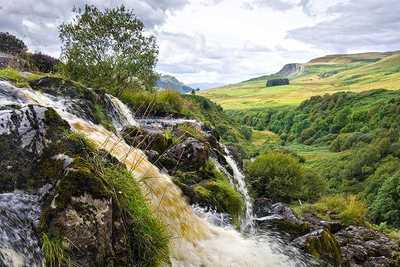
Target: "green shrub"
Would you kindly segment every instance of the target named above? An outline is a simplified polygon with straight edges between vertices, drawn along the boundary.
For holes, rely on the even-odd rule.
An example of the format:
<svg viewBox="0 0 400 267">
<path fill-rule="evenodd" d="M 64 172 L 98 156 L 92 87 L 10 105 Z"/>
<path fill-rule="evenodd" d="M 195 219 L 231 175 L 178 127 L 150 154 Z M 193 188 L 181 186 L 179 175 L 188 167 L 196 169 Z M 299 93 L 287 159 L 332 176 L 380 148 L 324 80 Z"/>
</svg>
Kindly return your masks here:
<svg viewBox="0 0 400 267">
<path fill-rule="evenodd" d="M 247 167 L 248 180 L 255 197 L 266 197 L 271 198 L 276 201 L 290 202 L 302 197 L 302 188 L 304 180 L 304 172 L 299 162 L 290 155 L 279 152 L 267 152 L 248 164 Z"/>
<path fill-rule="evenodd" d="M 302 206 L 295 208 L 296 212 L 301 215 L 307 212 L 313 213 L 322 219 L 329 220 L 340 220 L 343 224 L 348 225 L 354 224 L 359 225 L 365 224 L 367 211 L 367 206 L 360 199 L 353 195 L 342 196 L 344 195 L 334 195 L 321 198 L 319 201 L 313 204 L 305 204 Z"/>
</svg>

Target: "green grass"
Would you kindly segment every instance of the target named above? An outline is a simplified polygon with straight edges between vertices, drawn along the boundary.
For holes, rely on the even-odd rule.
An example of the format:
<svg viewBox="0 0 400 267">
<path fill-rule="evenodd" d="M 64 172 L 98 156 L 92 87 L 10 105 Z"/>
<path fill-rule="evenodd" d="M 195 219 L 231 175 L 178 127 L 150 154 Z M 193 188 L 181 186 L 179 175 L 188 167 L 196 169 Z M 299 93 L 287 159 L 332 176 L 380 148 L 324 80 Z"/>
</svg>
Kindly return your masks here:
<svg viewBox="0 0 400 267">
<path fill-rule="evenodd" d="M 29 86 L 28 81 L 38 79 L 43 76 L 39 74 L 24 74 L 12 68 L 8 68 L 0 69 L 0 80 L 6 80 L 10 81 L 16 85 L 18 87 L 25 87 Z"/>
<path fill-rule="evenodd" d="M 356 197 L 357 196 L 351 195 L 344 196 L 342 195 L 334 195 L 321 198 L 320 200 L 313 204 L 304 204 L 299 206 L 295 206 L 294 209 L 297 214 L 301 216 L 306 213 L 312 213 L 324 220 L 338 220 L 347 225 L 354 224 L 358 225 L 362 225 L 366 223 L 367 206 Z"/>
<path fill-rule="evenodd" d="M 320 60 L 315 63 L 309 63 L 305 64 L 305 69 L 303 73 L 293 78 L 290 85 L 285 86 L 269 87 L 265 86 L 266 80 L 269 76 L 265 76 L 237 84 L 229 85 L 219 88 L 202 91 L 200 94 L 211 99 L 222 106 L 225 110 L 241 110 L 283 106 L 297 106 L 303 101 L 315 95 L 331 94 L 343 91 L 351 91 L 358 92 L 375 89 L 386 89 L 393 90 L 400 89 L 400 54 L 396 53 L 385 57 L 381 55 L 373 56 L 369 54 L 363 55 L 361 60 L 353 62 L 354 59 L 347 57 L 340 57 L 335 60 L 324 62 Z"/>
<path fill-rule="evenodd" d="M 53 237 L 49 237 L 46 233 L 42 235 L 42 251 L 46 262 L 46 266 L 51 267 L 56 267 L 61 266 L 68 265 L 69 260 L 65 252 L 63 243 L 62 239 Z"/>
</svg>

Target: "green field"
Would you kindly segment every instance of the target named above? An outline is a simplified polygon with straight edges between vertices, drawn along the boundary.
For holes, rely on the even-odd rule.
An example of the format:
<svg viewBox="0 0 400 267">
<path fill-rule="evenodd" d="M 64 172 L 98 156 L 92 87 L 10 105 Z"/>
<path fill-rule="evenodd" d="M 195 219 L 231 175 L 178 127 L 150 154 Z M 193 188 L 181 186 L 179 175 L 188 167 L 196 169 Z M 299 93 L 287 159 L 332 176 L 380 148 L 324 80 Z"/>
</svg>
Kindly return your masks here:
<svg viewBox="0 0 400 267">
<path fill-rule="evenodd" d="M 241 83 L 208 90 L 201 92 L 200 94 L 218 103 L 226 110 L 239 110 L 292 105 L 297 105 L 309 98 L 316 95 L 330 94 L 342 91 L 348 91 L 359 92 L 374 89 L 384 89 L 395 90 L 400 89 L 400 52 L 395 52 L 391 53 L 370 53 L 351 55 L 343 55 L 329 56 L 313 60 L 308 63 L 304 64 L 305 67 L 302 73 L 292 78 L 289 85 L 285 86 L 267 87 L 265 85 L 269 76 L 264 76 L 247 81 Z"/>
</svg>

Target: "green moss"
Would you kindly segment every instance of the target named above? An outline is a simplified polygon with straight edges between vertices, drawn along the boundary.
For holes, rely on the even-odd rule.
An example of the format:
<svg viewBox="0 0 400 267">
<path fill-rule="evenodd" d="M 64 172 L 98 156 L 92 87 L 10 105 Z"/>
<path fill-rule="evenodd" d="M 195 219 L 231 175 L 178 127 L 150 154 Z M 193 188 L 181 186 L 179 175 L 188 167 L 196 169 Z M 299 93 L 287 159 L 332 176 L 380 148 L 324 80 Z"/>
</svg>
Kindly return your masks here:
<svg viewBox="0 0 400 267">
<path fill-rule="evenodd" d="M 305 248 L 307 252 L 316 257 L 320 258 L 324 258 L 334 263 L 335 266 L 341 266 L 342 260 L 342 256 L 339 244 L 333 235 L 324 229 L 318 236 L 309 236 L 305 243 Z"/>
<path fill-rule="evenodd" d="M 178 128 L 182 133 L 185 137 L 192 137 L 200 141 L 206 141 L 206 137 L 204 136 L 203 132 L 191 124 L 189 123 L 178 124 Z"/>
<path fill-rule="evenodd" d="M 233 222 L 237 226 L 244 209 L 244 202 L 242 197 L 233 187 L 230 183 L 225 180 L 220 179 L 215 181 L 208 181 L 201 184 L 195 186 L 194 190 L 200 197 L 202 202 L 205 202 L 215 208 L 219 212 L 224 212 L 229 214 L 232 216 Z"/>
<path fill-rule="evenodd" d="M 39 76 L 41 75 L 31 74 L 28 76 L 23 75 L 17 70 L 12 68 L 6 67 L 8 68 L 0 69 L 0 79 L 11 81 L 13 83 L 18 87 L 27 87 L 29 86 L 28 81 L 41 77 Z"/>
</svg>

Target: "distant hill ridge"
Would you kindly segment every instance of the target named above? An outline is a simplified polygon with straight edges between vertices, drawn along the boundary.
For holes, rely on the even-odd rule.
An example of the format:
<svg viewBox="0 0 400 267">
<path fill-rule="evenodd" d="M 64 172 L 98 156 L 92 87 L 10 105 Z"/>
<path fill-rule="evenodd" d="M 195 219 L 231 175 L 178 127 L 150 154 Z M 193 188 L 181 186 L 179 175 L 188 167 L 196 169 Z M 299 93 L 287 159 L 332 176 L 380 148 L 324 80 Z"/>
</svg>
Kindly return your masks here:
<svg viewBox="0 0 400 267">
<path fill-rule="evenodd" d="M 276 106 L 285 106 L 298 105 L 303 101 L 313 96 L 345 91 L 359 92 L 376 89 L 381 89 L 396 90 L 400 89 L 400 51 L 394 51 L 392 52 L 376 52 L 352 54 L 347 54 L 329 55 L 313 59 L 308 62 L 303 64 L 293 63 L 285 65 L 279 72 L 271 75 L 265 75 L 246 81 L 200 92 L 199 94 L 207 97 L 216 102 L 227 110 L 252 109 L 262 108 Z M 286 78 L 290 80 L 289 84 L 276 87 L 266 87 L 267 80 L 280 79 Z"/>
<path fill-rule="evenodd" d="M 156 86 L 161 89 L 170 89 L 175 90 L 181 93 L 187 93 L 192 91 L 194 89 L 186 85 L 180 81 L 176 78 L 170 75 L 161 75 L 159 80 L 156 82 Z"/>
</svg>

